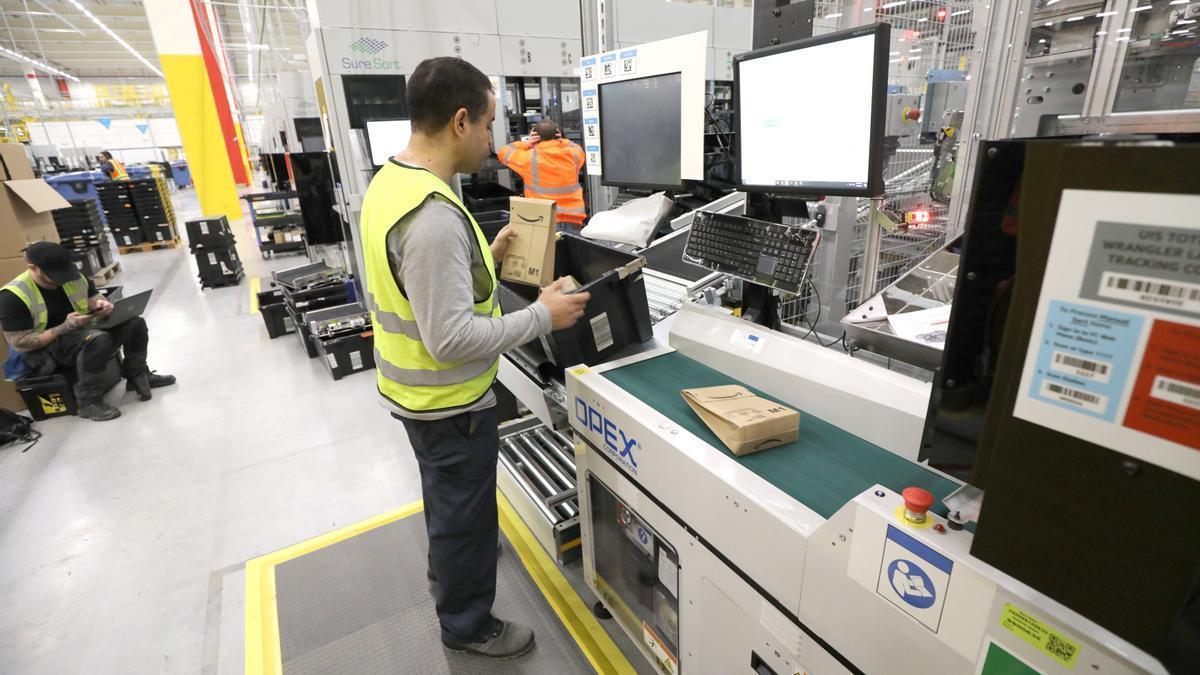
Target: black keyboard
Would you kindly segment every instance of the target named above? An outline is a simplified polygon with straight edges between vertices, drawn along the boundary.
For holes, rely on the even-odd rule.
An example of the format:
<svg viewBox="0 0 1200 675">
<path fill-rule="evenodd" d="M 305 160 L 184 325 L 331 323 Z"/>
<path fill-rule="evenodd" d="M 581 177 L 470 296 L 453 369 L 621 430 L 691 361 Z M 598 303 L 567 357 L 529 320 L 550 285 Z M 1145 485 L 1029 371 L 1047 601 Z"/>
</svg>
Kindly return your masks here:
<svg viewBox="0 0 1200 675">
<path fill-rule="evenodd" d="M 736 276 L 761 285 L 773 287 L 797 294 L 808 276 L 810 262 L 820 240 L 820 231 L 812 226 L 785 225 L 740 216 L 699 211 L 694 217 L 685 252 L 685 259 L 712 270 Z"/>
<path fill-rule="evenodd" d="M 609 210 L 615 210 L 630 201 L 648 196 L 647 194 L 632 193 L 623 191 L 620 191 L 609 207 Z"/>
</svg>

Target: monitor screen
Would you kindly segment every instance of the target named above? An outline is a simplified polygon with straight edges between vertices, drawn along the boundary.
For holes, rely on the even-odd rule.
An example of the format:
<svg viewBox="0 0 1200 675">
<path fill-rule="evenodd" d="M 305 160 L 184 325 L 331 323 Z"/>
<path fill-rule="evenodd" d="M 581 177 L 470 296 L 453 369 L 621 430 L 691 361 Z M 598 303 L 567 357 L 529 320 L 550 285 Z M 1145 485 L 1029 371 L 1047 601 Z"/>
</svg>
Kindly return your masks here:
<svg viewBox="0 0 1200 675">
<path fill-rule="evenodd" d="M 657 189 L 682 189 L 681 168 L 681 73 L 677 72 L 604 84 L 599 85 L 601 160 L 602 181 L 603 185 Z"/>
<path fill-rule="evenodd" d="M 367 141 L 373 165 L 382 166 L 387 163 L 390 158 L 403 150 L 408 144 L 411 134 L 410 120 L 368 120 L 366 123 Z"/>
<path fill-rule="evenodd" d="M 874 196 L 882 194 L 882 143 L 887 74 L 888 24 L 877 24 L 745 53 L 735 58 L 735 112 L 739 183 L 742 190 L 783 194 Z"/>
</svg>

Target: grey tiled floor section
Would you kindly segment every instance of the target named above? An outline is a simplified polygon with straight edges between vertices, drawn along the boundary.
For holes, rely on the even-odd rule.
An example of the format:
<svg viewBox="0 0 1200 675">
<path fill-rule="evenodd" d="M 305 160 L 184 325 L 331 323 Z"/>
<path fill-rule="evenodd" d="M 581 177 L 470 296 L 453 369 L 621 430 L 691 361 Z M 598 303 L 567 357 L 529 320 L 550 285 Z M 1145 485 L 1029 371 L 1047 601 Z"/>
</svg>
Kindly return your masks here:
<svg viewBox="0 0 1200 675">
<path fill-rule="evenodd" d="M 398 673 L 445 674 L 588 673 L 592 670 L 508 544 L 499 559 L 496 615 L 532 627 L 537 641 L 534 652 L 515 660 L 497 662 L 470 655 L 451 653 L 441 646 L 434 607 L 433 586 L 425 577 L 427 543 L 422 516 L 418 513 L 276 566 L 276 589 L 281 651 L 285 675 L 378 675 Z"/>
</svg>

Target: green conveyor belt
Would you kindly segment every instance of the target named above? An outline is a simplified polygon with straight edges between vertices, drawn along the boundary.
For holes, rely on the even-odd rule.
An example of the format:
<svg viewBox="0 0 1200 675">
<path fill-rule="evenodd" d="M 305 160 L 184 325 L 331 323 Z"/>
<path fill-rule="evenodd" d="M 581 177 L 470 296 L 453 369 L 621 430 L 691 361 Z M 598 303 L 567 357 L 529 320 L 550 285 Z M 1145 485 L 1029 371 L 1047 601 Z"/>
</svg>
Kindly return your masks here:
<svg viewBox="0 0 1200 675">
<path fill-rule="evenodd" d="M 743 383 L 676 352 L 667 354 L 605 372 L 605 377 L 676 423 L 825 518 L 831 517 L 836 511 L 863 491 L 878 483 L 898 492 L 909 486 L 924 487 L 933 493 L 939 505 L 934 509 L 944 516 L 940 500 L 958 487 L 955 483 L 802 411 L 799 439 L 791 444 L 742 457 L 735 456 L 687 405 L 680 394 L 681 389 Z M 752 387 L 746 387 L 758 395 L 777 402 L 781 402 Z"/>
</svg>

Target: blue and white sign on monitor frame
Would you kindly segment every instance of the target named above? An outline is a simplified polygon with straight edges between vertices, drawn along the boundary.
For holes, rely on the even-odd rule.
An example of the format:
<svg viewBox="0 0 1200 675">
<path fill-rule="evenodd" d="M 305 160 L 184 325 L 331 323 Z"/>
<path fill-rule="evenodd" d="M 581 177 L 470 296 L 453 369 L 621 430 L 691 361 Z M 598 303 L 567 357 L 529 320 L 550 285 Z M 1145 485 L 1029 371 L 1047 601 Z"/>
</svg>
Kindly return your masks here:
<svg viewBox="0 0 1200 675">
<path fill-rule="evenodd" d="M 943 609 L 953 568 L 953 561 L 900 529 L 889 524 L 887 533 L 877 586 L 877 593 L 936 633 L 939 629 Z"/>
</svg>

